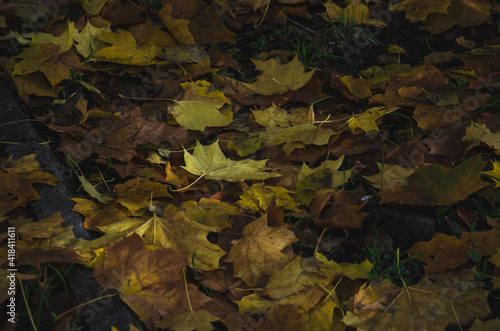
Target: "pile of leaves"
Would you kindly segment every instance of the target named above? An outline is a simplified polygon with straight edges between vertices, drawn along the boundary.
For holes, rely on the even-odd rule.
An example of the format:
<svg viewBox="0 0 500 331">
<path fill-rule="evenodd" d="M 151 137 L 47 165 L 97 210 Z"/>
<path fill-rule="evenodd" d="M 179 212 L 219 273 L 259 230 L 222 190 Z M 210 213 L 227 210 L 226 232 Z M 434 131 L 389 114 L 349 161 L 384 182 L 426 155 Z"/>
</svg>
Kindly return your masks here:
<svg viewBox="0 0 500 331">
<path fill-rule="evenodd" d="M 348 326 L 363 330 L 441 330 L 453 324 L 473 330 L 500 328 L 498 314 L 490 311 L 498 302 L 500 266 L 500 115 L 498 111 L 500 10 L 495 1 L 441 0 L 437 1 L 405 0 L 393 5 L 382 1 L 237 0 L 232 2 L 191 0 L 155 1 L 98 0 L 63 2 L 15 0 L 1 4 L 2 75 L 11 82 L 26 110 L 60 137 L 48 143 L 52 151 L 63 155 L 83 185 L 75 194 L 73 210 L 85 216 L 84 226 L 96 239 L 76 238 L 59 213 L 35 222 L 22 213 L 22 208 L 39 196 L 31 184 L 55 185 L 58 179 L 41 171 L 34 155 L 0 163 L 0 220 L 3 231 L 15 226 L 17 233 L 17 284 L 21 288 L 38 277 L 41 269 L 60 276 L 72 264 L 86 265 L 102 288 L 117 296 L 139 317 L 143 328 L 178 330 L 280 330 L 343 330 Z M 38 328 L 83 324 L 75 300 L 64 317 L 45 314 Z M 2 300 L 7 299 L 7 234 L 2 236 Z M 36 305 L 51 312 L 51 304 L 41 301 L 30 306 L 23 291 L 24 315 L 29 316 Z"/>
</svg>

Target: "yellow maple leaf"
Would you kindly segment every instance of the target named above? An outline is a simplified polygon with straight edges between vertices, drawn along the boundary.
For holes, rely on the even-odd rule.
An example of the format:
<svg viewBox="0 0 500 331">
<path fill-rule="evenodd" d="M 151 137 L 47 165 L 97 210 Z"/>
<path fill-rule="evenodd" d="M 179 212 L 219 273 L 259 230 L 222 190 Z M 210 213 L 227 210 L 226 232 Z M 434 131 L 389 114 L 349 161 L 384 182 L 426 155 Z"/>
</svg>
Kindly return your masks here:
<svg viewBox="0 0 500 331">
<path fill-rule="evenodd" d="M 363 4 L 357 3 L 351 3 L 346 8 L 342 8 L 337 5 L 333 3 L 325 3 L 326 13 L 322 14 L 322 17 L 326 20 L 334 22 L 353 22 L 358 25 L 364 24 L 371 25 L 383 28 L 387 26 L 383 21 L 376 19 L 372 18 L 371 12 L 367 6 Z"/>
<path fill-rule="evenodd" d="M 86 26 L 79 32 L 75 31 L 73 40 L 77 42 L 76 47 L 77 51 L 85 58 L 89 57 L 92 54 L 105 47 L 105 43 L 98 39 L 101 36 L 106 33 L 110 33 L 112 32 L 109 24 L 104 27 L 96 27 L 91 24 L 91 22 L 87 22 Z"/>
<path fill-rule="evenodd" d="M 272 177 L 281 176 L 278 174 L 266 172 L 269 170 L 265 167 L 266 159 L 257 161 L 248 159 L 237 161 L 233 161 L 226 158 L 221 150 L 217 141 L 210 145 L 203 147 L 198 141 L 192 155 L 186 150 L 184 150 L 184 158 L 186 165 L 182 167 L 194 175 L 203 176 L 208 179 L 225 180 L 234 182 L 244 180 L 263 180 Z"/>
<path fill-rule="evenodd" d="M 225 262 L 232 262 L 234 266 L 234 277 L 238 277 L 242 279 L 250 286 L 255 286 L 259 280 L 264 275 L 270 275 L 275 268 L 280 268 L 287 264 L 291 259 L 288 255 L 284 254 L 282 250 L 298 240 L 294 235 L 292 231 L 288 230 L 286 225 L 275 227 L 267 227 L 267 214 L 262 217 L 253 221 L 243 229 L 243 238 L 232 241 L 233 245 Z"/>
<path fill-rule="evenodd" d="M 36 33 L 32 38 L 32 42 L 34 45 L 38 45 L 50 43 L 54 44 L 59 45 L 59 53 L 63 53 L 69 51 L 73 44 L 73 39 L 76 32 L 77 32 L 74 27 L 74 22 L 68 22 L 68 28 L 60 36 L 56 37 L 50 34 L 41 32 Z"/>
<path fill-rule="evenodd" d="M 186 90 L 181 101 L 173 100 L 174 104 L 169 107 L 168 111 L 184 129 L 203 131 L 207 126 L 212 127 L 225 126 L 232 122 L 232 115 L 231 108 L 219 110 L 228 101 L 222 92 L 210 94 L 207 96 L 202 95 L 208 93 L 208 89 L 202 88 L 203 84 L 196 84 L 190 83 L 184 86 Z"/>
<path fill-rule="evenodd" d="M 193 36 L 188 28 L 190 21 L 186 19 L 178 18 L 172 18 L 172 12 L 173 8 L 171 3 L 167 3 L 158 13 L 158 15 L 162 22 L 168 30 L 174 37 L 179 44 L 184 45 L 192 45 L 196 44 Z"/>
<path fill-rule="evenodd" d="M 105 33 L 99 37 L 100 40 L 113 45 L 99 50 L 95 54 L 95 61 L 103 61 L 131 65 L 148 65 L 153 64 L 155 58 L 162 55 L 161 48 L 153 44 L 138 45 L 133 36 L 128 31 L 119 29 L 116 33 Z"/>
<path fill-rule="evenodd" d="M 404 168 L 397 165 L 384 164 L 382 168 L 382 164 L 377 162 L 377 166 L 381 172 L 375 175 L 371 176 L 362 176 L 366 179 L 375 187 L 379 189 L 388 188 L 402 187 L 406 186 L 407 182 L 407 177 L 411 175 L 415 170 L 411 169 Z"/>
<path fill-rule="evenodd" d="M 194 88 L 194 89 L 198 95 L 209 98 L 218 100 L 223 101 L 228 104 L 232 104 L 231 103 L 224 94 L 223 92 L 215 89 L 212 83 L 204 80 L 198 80 L 194 82 L 189 82 L 181 83 L 181 85 L 186 91 L 190 87 Z"/>
<path fill-rule="evenodd" d="M 174 101 L 175 103 L 169 107 L 169 112 L 176 120 L 179 124 L 186 129 L 192 130 L 203 131 L 206 126 L 214 127 L 227 125 L 232 122 L 232 117 L 224 116 L 218 109 L 225 103 L 216 99 L 207 99 L 206 101 L 198 100 L 190 100 Z"/>
<path fill-rule="evenodd" d="M 242 298 L 238 303 L 239 313 L 246 313 L 252 314 L 256 313 L 259 314 L 263 314 L 272 307 L 273 303 L 271 300 L 263 298 L 259 293 L 253 293 Z"/>
<path fill-rule="evenodd" d="M 25 75 L 37 72 L 38 71 L 42 72 L 50 82 L 52 86 L 56 86 L 59 82 L 70 78 L 70 72 L 72 68 L 81 68 L 81 62 L 79 58 L 71 52 L 60 53 L 58 45 L 51 43 L 44 43 L 46 44 L 36 45 L 25 49 L 15 57 L 23 60 L 16 64 L 13 75 Z"/>
<path fill-rule="evenodd" d="M 344 156 L 340 156 L 336 161 L 328 160 L 324 161 L 319 167 L 314 168 L 310 168 L 304 163 L 298 176 L 298 181 L 296 186 L 297 190 L 295 196 L 297 203 L 304 205 L 308 205 L 314 197 L 321 196 L 328 192 L 333 191 L 337 187 L 344 184 L 350 176 L 351 170 L 340 171 L 338 170 L 342 164 Z"/>
<path fill-rule="evenodd" d="M 318 266 L 318 271 L 320 274 L 328 276 L 333 278 L 334 277 L 343 275 L 351 279 L 364 279 L 368 277 L 368 273 L 372 270 L 372 263 L 367 260 L 364 261 L 360 264 L 342 263 L 338 263 L 332 260 L 328 260 L 323 254 L 316 252 L 315 256 Z"/>
<path fill-rule="evenodd" d="M 80 2 L 82 4 L 82 8 L 86 11 L 87 14 L 91 16 L 95 16 L 99 14 L 100 10 L 103 8 L 106 3 L 110 1 L 111 0 L 76 0 L 76 2 Z"/>
<path fill-rule="evenodd" d="M 465 135 L 461 140 L 467 143 L 467 150 L 479 145 L 482 142 L 488 145 L 496 150 L 500 150 L 500 132 L 493 133 L 487 128 L 485 124 L 480 124 L 472 122 L 466 129 Z"/>
<path fill-rule="evenodd" d="M 236 203 L 243 207 L 242 208 L 256 212 L 263 210 L 266 210 L 270 203 L 274 200 L 277 206 L 282 206 L 287 209 L 291 210 L 295 208 L 295 203 L 293 199 L 289 194 L 288 190 L 282 187 L 264 185 L 262 182 L 253 185 L 240 196 L 240 200 Z"/>
<path fill-rule="evenodd" d="M 253 136 L 257 136 L 266 142 L 266 145 L 273 146 L 284 144 L 283 150 L 288 156 L 294 149 L 301 148 L 305 148 L 305 145 L 327 145 L 331 136 L 338 133 L 329 129 L 325 129 L 315 125 L 314 122 L 315 116 L 312 107 L 308 109 L 304 108 L 293 109 L 288 112 L 274 105 L 262 111 L 252 111 L 255 117 L 257 123 L 266 127 L 266 131 L 254 134 Z"/>
<path fill-rule="evenodd" d="M 369 109 L 358 115 L 351 117 L 348 121 L 349 127 L 355 134 L 354 129 L 358 128 L 362 129 L 365 133 L 367 133 L 374 130 L 379 131 L 376 121 L 386 113 L 386 107 L 374 107 Z"/>
<path fill-rule="evenodd" d="M 344 312 L 336 297 L 331 297 L 325 302 L 321 301 L 310 310 L 308 315 L 304 319 L 304 331 L 323 330 L 345 330 L 345 324 L 340 321 L 344 314 Z"/>
<path fill-rule="evenodd" d="M 251 83 L 244 83 L 244 85 L 255 93 L 265 95 L 282 94 L 291 90 L 294 91 L 306 85 L 312 77 L 314 70 L 307 72 L 297 56 L 295 56 L 293 60 L 286 64 L 281 64 L 279 60 L 273 58 L 266 61 L 252 60 L 256 67 L 256 69 L 262 71 L 262 74 L 258 76 L 255 82 Z"/>
<path fill-rule="evenodd" d="M 279 299 L 291 296 L 299 292 L 307 289 L 307 287 L 302 284 L 298 281 L 299 276 L 304 270 L 301 264 L 301 257 L 297 257 L 296 259 L 291 262 L 281 269 L 275 269 L 271 275 L 264 291 L 263 294 L 267 295 L 274 299 Z"/>
<path fill-rule="evenodd" d="M 361 79 L 356 79 L 351 76 L 345 76 L 340 78 L 341 83 L 353 93 L 356 97 L 361 98 L 367 98 L 372 96 L 371 87 L 370 89 L 371 80 Z"/>
<path fill-rule="evenodd" d="M 134 213 L 143 208 L 147 208 L 151 201 L 151 192 L 153 192 L 155 198 L 160 198 L 171 197 L 168 189 L 168 185 L 150 180 L 147 178 L 138 177 L 127 181 L 125 183 L 116 185 L 114 191 L 116 198 L 115 204 L 116 202 L 127 208 L 130 212 Z"/>
</svg>

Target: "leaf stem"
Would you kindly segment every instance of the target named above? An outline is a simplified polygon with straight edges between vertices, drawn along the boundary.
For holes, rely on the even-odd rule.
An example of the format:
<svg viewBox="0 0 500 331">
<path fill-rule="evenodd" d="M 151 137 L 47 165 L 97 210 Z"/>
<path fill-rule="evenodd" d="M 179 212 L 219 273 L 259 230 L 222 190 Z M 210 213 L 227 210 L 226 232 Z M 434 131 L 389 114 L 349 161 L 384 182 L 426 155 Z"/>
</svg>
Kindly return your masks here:
<svg viewBox="0 0 500 331">
<path fill-rule="evenodd" d="M 192 186 L 202 178 L 206 175 L 204 174 L 202 175 L 195 180 L 194 182 L 187 186 L 183 188 L 174 190 L 175 189 L 169 189 L 173 192 L 181 192 L 187 189 Z"/>
</svg>

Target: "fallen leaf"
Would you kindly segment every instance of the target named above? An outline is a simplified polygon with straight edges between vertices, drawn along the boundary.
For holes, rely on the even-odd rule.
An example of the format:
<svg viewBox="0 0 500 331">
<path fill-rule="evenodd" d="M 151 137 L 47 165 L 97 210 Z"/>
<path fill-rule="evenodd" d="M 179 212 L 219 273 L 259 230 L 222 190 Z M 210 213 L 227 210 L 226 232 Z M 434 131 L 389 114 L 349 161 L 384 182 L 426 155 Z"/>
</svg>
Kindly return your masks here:
<svg viewBox="0 0 500 331">
<path fill-rule="evenodd" d="M 236 203 L 243 208 L 254 212 L 265 211 L 271 202 L 275 201 L 276 206 L 281 206 L 287 209 L 293 210 L 295 207 L 295 202 L 289 194 L 288 190 L 282 187 L 264 185 L 264 183 L 258 183 L 253 185 L 247 190 L 245 190 L 243 194 L 240 195 L 240 200 Z"/>
<path fill-rule="evenodd" d="M 375 187 L 382 190 L 384 188 L 392 188 L 403 187 L 407 185 L 407 178 L 416 171 L 413 169 L 409 169 L 401 167 L 398 165 L 382 164 L 377 162 L 377 166 L 381 173 L 371 176 L 362 176 L 367 180 Z"/>
<path fill-rule="evenodd" d="M 295 56 L 293 60 L 286 64 L 281 64 L 279 60 L 272 58 L 266 61 L 252 60 L 256 67 L 256 69 L 262 71 L 262 74 L 258 76 L 254 83 L 243 83 L 246 87 L 258 94 L 266 95 L 281 94 L 285 93 L 291 90 L 296 90 L 307 84 L 307 83 L 312 77 L 314 70 L 307 72 L 297 56 Z"/>
<path fill-rule="evenodd" d="M 33 35 L 32 40 L 32 44 L 36 45 L 49 44 L 54 44 L 59 46 L 59 53 L 63 53 L 69 51 L 73 45 L 73 41 L 76 31 L 74 26 L 74 22 L 68 22 L 68 26 L 62 35 L 56 37 L 48 33 L 39 32 Z"/>
<path fill-rule="evenodd" d="M 496 188 L 500 187 L 500 161 L 493 163 L 493 170 L 489 171 L 482 172 L 482 174 L 488 175 L 495 183 L 495 188 Z"/>
<path fill-rule="evenodd" d="M 131 179 L 121 184 L 116 185 L 114 189 L 114 193 L 116 197 L 115 203 L 117 203 L 127 208 L 130 212 L 134 213 L 141 209 L 146 208 L 152 203 L 152 199 L 171 197 L 169 190 L 169 186 L 162 183 L 156 182 L 148 178 L 143 178 L 139 177 L 137 178 Z"/>
<path fill-rule="evenodd" d="M 66 219 L 62 218 L 62 217 L 60 212 L 57 212 L 44 219 L 38 221 L 25 224 L 17 229 L 18 232 L 22 240 L 32 240 L 35 238 L 50 238 L 59 234 L 65 231 L 65 227 L 60 224 Z"/>
<path fill-rule="evenodd" d="M 371 87 L 370 89 L 371 80 L 361 79 L 356 79 L 351 76 L 345 76 L 340 78 L 341 83 L 347 88 L 357 97 L 363 99 L 363 98 L 367 98 L 372 96 Z"/>
<path fill-rule="evenodd" d="M 160 18 L 162 22 L 168 30 L 175 38 L 178 43 L 184 45 L 188 44 L 192 45 L 196 44 L 193 36 L 188 28 L 189 20 L 181 18 L 172 18 L 172 12 L 173 8 L 171 3 L 167 3 L 158 13 L 158 17 Z"/>
<path fill-rule="evenodd" d="M 487 0 L 458 0 L 453 1 L 446 14 L 440 14 L 427 17 L 424 27 L 432 34 L 438 34 L 450 29 L 454 26 L 457 25 L 463 28 L 470 26 L 480 25 L 488 20 L 490 16 L 491 3 Z"/>
<path fill-rule="evenodd" d="M 343 187 L 341 190 L 330 193 L 334 202 L 326 204 L 322 213 L 314 221 L 315 226 L 320 228 L 339 229 L 361 229 L 363 220 L 369 214 L 365 212 L 360 212 L 363 207 L 362 205 L 350 205 L 346 192 Z"/>
<path fill-rule="evenodd" d="M 74 36 L 73 38 L 76 43 L 75 47 L 80 54 L 85 58 L 90 57 L 93 53 L 107 45 L 98 38 L 104 34 L 112 32 L 109 24 L 103 27 L 97 27 L 92 25 L 91 21 L 88 21 L 84 28 L 80 32 L 76 31 L 74 32 Z"/>
<path fill-rule="evenodd" d="M 373 131 L 379 131 L 376 121 L 380 118 L 385 114 L 391 111 L 387 111 L 386 107 L 374 107 L 369 109 L 358 115 L 353 116 L 347 121 L 351 130 L 356 134 L 355 129 L 360 128 L 366 133 Z"/>
<path fill-rule="evenodd" d="M 273 304 L 271 300 L 263 298 L 260 294 L 256 293 L 252 293 L 254 294 L 247 295 L 241 299 L 238 303 L 239 312 L 249 314 L 263 314 L 271 308 Z"/>
<path fill-rule="evenodd" d="M 86 193 L 87 193 L 92 197 L 96 199 L 100 202 L 104 204 L 109 204 L 114 202 L 115 201 L 115 197 L 111 194 L 104 194 L 98 191 L 84 176 L 77 173 L 78 174 L 76 174 L 82 186 Z"/>
<path fill-rule="evenodd" d="M 346 8 L 342 8 L 337 5 L 333 3 L 325 3 L 326 13 L 322 14 L 322 16 L 325 20 L 333 22 L 355 22 L 356 25 L 366 24 L 376 26 L 382 28 L 387 26 L 383 21 L 376 19 L 372 18 L 371 12 L 367 5 L 359 3 L 359 1 L 355 1 L 351 3 L 349 3 Z"/>
<path fill-rule="evenodd" d="M 341 320 L 344 313 L 341 306 L 338 303 L 336 297 L 331 297 L 327 300 L 319 303 L 311 310 L 307 316 L 304 316 L 303 321 L 304 330 L 308 331 L 321 330 L 327 330 L 340 331 L 345 329 L 345 324 Z"/>
<path fill-rule="evenodd" d="M 102 263 L 93 267 L 95 279 L 106 289 L 113 289 L 118 291 L 121 299 L 134 311 L 148 328 L 152 328 L 162 315 L 190 311 L 190 307 L 197 309 L 210 299 L 201 293 L 194 284 L 185 284 L 182 275 L 183 268 L 188 265 L 185 255 L 178 250 L 172 249 L 159 248 L 151 252 L 146 249 L 142 240 L 136 233 L 113 245 L 105 247 Z M 189 290 L 189 304 L 186 295 L 185 285 Z"/>
<path fill-rule="evenodd" d="M 486 321 L 482 321 L 478 318 L 476 318 L 473 324 L 472 324 L 468 330 L 471 331 L 492 331 L 499 330 L 500 328 L 500 319 L 496 318 L 497 319 L 491 319 Z"/>
<path fill-rule="evenodd" d="M 486 163 L 482 159 L 480 154 L 467 159 L 451 170 L 436 164 L 426 166 L 421 166 L 415 170 L 416 171 L 407 178 L 407 188 L 401 188 L 385 189 L 379 192 L 381 199 L 381 203 L 396 203 L 412 205 L 431 206 L 439 205 L 448 206 L 452 204 L 463 200 L 476 191 L 491 184 L 481 180 L 480 174 Z"/>
<path fill-rule="evenodd" d="M 81 67 L 81 62 L 79 58 L 70 51 L 62 53 L 59 50 L 59 46 L 51 43 L 48 44 L 34 45 L 23 50 L 23 51 L 15 57 L 23 60 L 16 64 L 13 75 L 26 75 L 39 71 L 43 73 L 53 86 L 55 86 L 62 81 L 70 78 L 70 71 Z"/>
<path fill-rule="evenodd" d="M 500 238 L 500 228 L 495 227 L 488 231 L 463 232 L 460 240 L 465 244 L 469 245 L 483 256 L 490 256 L 495 254 Z M 487 219 L 490 220 L 490 218 Z"/>
<path fill-rule="evenodd" d="M 219 259 L 227 253 L 216 245 L 210 242 L 207 237 L 210 232 L 218 232 L 229 226 L 229 215 L 225 212 L 235 212 L 235 207 L 217 212 L 203 212 L 203 206 L 198 206 L 196 202 L 186 203 L 185 208 L 178 208 L 170 204 L 162 206 L 163 216 L 135 218 L 130 217 L 109 225 L 98 227 L 100 231 L 105 232 L 105 236 L 98 238 L 104 240 L 106 236 L 111 240 L 121 233 L 122 237 L 134 232 L 141 236 L 145 244 L 167 248 L 174 248 L 184 253 L 191 264 L 195 262 L 195 267 L 199 270 L 213 270 L 219 268 Z M 201 218 L 199 223 L 196 217 Z"/>
<path fill-rule="evenodd" d="M 11 156 L 6 160 L 0 164 L 0 182 L 2 183 L 0 191 L 0 201 L 5 203 L 4 207 L 6 213 L 20 206 L 25 206 L 30 201 L 41 198 L 32 186 L 33 183 L 39 183 L 56 186 L 58 179 L 52 175 L 41 171 L 39 163 L 35 160 L 36 154 L 32 154 L 14 160 Z"/>
<path fill-rule="evenodd" d="M 297 192 L 296 190 L 295 198 L 298 204 L 308 205 L 314 197 L 321 196 L 328 192 L 333 191 L 337 187 L 346 183 L 351 174 L 351 170 L 338 170 L 341 166 L 345 156 L 341 156 L 336 161 L 328 160 L 324 161 L 319 167 L 311 169 L 305 164 L 302 165 L 300 172 L 298 176 L 298 181 L 296 185 Z"/>
<path fill-rule="evenodd" d="M 366 330 L 380 331 L 391 330 L 443 330 L 450 324 L 468 325 L 478 317 L 486 318 L 490 313 L 487 301 L 488 292 L 482 289 L 464 290 L 454 287 L 452 282 L 449 287 L 433 283 L 424 277 L 417 285 L 403 288 L 395 286 L 387 279 L 382 280 L 378 279 L 364 285 L 354 297 L 354 309 L 348 311 L 342 321 L 347 325 L 361 331 Z"/>
<path fill-rule="evenodd" d="M 466 263 L 469 258 L 467 251 L 471 249 L 471 246 L 464 243 L 460 240 L 454 237 L 440 233 L 435 233 L 432 239 L 426 242 L 416 242 L 407 252 L 409 256 L 417 256 L 416 259 L 426 264 L 425 271 L 427 274 L 440 273 L 450 269 L 454 269 Z"/>
<path fill-rule="evenodd" d="M 102 61 L 132 65 L 150 65 L 155 63 L 155 58 L 156 58 L 162 55 L 160 48 L 152 44 L 138 45 L 133 36 L 128 31 L 119 29 L 117 32 L 111 32 L 103 33 L 98 39 L 112 45 L 98 50 L 94 55 L 95 61 Z"/>
<path fill-rule="evenodd" d="M 225 180 L 234 182 L 244 180 L 262 180 L 281 175 L 267 172 L 268 170 L 265 166 L 266 160 L 257 161 L 248 159 L 237 161 L 233 161 L 225 157 L 219 146 L 218 141 L 208 146 L 202 146 L 198 141 L 192 155 L 186 150 L 184 150 L 184 158 L 186 165 L 182 167 L 194 175 L 206 177 L 208 179 Z"/>
<path fill-rule="evenodd" d="M 332 260 L 328 260 L 323 254 L 316 252 L 315 254 L 315 258 L 318 268 L 318 273 L 332 279 L 339 276 L 345 276 L 351 279 L 364 279 L 368 278 L 368 274 L 372 269 L 372 264 L 370 261 L 366 260 L 359 264 L 345 263 L 338 263 Z"/>
<path fill-rule="evenodd" d="M 234 266 L 234 277 L 238 277 L 242 279 L 250 286 L 255 286 L 262 276 L 271 274 L 275 268 L 280 268 L 286 265 L 292 259 L 281 251 L 286 247 L 297 241 L 292 231 L 288 230 L 286 225 L 281 226 L 274 228 L 267 226 L 267 218 L 265 214 L 263 217 L 253 221 L 243 229 L 243 238 L 232 241 L 233 246 L 224 262 L 232 262 Z"/>
<path fill-rule="evenodd" d="M 462 141 L 467 142 L 467 150 L 479 145 L 481 142 L 486 144 L 492 148 L 496 150 L 500 150 L 500 132 L 493 133 L 487 128 L 485 124 L 480 124 L 473 122 L 466 128 L 466 134 L 462 137 Z"/>
<path fill-rule="evenodd" d="M 263 294 L 269 296 L 274 299 L 280 299 L 291 296 L 299 292 L 307 289 L 307 287 L 303 285 L 298 282 L 298 276 L 302 273 L 303 269 L 300 262 L 301 258 L 297 257 L 296 259 L 292 261 L 281 269 L 275 269 L 272 274 L 271 274 Z"/>
<path fill-rule="evenodd" d="M 220 108 L 225 104 L 227 100 L 220 100 L 221 95 L 216 94 L 212 97 L 205 97 L 197 94 L 194 85 L 190 84 L 185 93 L 182 100 L 178 101 L 174 100 L 174 104 L 170 106 L 168 110 L 169 112 L 184 129 L 203 131 L 207 126 L 211 127 L 226 126 L 232 122 L 232 112 L 221 113 Z"/>
<path fill-rule="evenodd" d="M 303 315 L 300 309 L 294 305 L 288 304 L 286 305 L 274 304 L 269 313 L 269 317 L 259 326 L 259 330 L 265 331 L 269 331 L 278 330 L 286 325 L 291 330 L 300 330 L 302 326 Z"/>
<path fill-rule="evenodd" d="M 452 1 L 450 0 L 406 0 L 396 3 L 398 4 L 391 4 L 389 8 L 390 11 L 399 11 L 401 10 L 405 12 L 405 17 L 413 23 L 416 23 L 420 21 L 425 21 L 430 14 L 439 13 L 445 14 L 447 13 Z"/>
</svg>

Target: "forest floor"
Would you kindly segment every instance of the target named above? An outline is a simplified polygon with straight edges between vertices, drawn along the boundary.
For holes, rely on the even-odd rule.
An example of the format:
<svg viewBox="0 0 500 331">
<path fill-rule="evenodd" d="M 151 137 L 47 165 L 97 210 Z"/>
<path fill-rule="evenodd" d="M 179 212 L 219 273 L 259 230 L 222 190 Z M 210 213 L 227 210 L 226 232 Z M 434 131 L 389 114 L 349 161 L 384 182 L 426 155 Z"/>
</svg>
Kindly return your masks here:
<svg viewBox="0 0 500 331">
<path fill-rule="evenodd" d="M 0 160 L 1 299 L 8 315 L 1 330 L 138 330 L 348 330 L 488 330 L 500 329 L 500 6 L 493 0 L 399 1 L 363 1 L 239 0 L 230 2 L 193 0 L 83 1 L 26 1 L 16 0 L 0 4 L 1 57 Z"/>
</svg>

